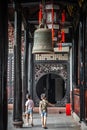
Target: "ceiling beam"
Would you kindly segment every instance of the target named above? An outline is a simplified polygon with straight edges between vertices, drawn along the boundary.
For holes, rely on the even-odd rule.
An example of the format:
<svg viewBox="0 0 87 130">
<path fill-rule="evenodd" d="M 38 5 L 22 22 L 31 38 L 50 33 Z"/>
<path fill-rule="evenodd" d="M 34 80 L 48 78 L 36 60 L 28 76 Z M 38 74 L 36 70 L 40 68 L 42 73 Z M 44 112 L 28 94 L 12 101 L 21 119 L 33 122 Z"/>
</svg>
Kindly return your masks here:
<svg viewBox="0 0 87 130">
<path fill-rule="evenodd" d="M 23 7 L 29 7 L 27 8 L 31 7 L 30 8 L 34 6 L 37 6 L 38 4 L 38 7 L 41 2 L 24 2 L 26 3 L 21 3 L 19 4 Z M 8 7 L 11 8 L 13 7 L 13 4 L 8 4 Z"/>
<path fill-rule="evenodd" d="M 73 5 L 79 3 L 75 0 L 57 0 L 59 1 L 55 0 L 52 2 L 55 3 L 55 2 L 61 4 L 65 5 L 70 4 L 71 5 L 72 4 Z M 21 6 L 24 7 L 29 7 L 27 8 L 31 7 L 30 8 L 33 6 L 36 6 L 41 4 L 41 2 L 26 2 L 26 0 L 25 1 L 24 3 L 20 3 Z M 10 8 L 13 7 L 13 4 L 8 4 L 9 9 Z"/>
</svg>

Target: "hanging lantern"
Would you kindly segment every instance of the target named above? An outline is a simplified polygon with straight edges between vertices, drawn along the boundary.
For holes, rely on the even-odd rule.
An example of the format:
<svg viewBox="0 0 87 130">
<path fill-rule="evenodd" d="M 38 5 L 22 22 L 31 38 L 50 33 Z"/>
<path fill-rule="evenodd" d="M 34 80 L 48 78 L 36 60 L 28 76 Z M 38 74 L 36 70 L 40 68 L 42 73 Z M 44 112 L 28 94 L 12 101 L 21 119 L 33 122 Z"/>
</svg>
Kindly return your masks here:
<svg viewBox="0 0 87 130">
<path fill-rule="evenodd" d="M 42 13 L 42 5 L 40 5 L 39 17 L 39 24 L 41 24 L 42 20 L 42 16 L 43 18 Z"/>
<path fill-rule="evenodd" d="M 61 21 L 64 22 L 65 22 L 65 10 L 63 10 L 62 14 L 61 18 L 62 16 Z"/>
<path fill-rule="evenodd" d="M 58 43 L 58 49 L 61 50 L 62 50 L 62 42 Z"/>
<path fill-rule="evenodd" d="M 54 29 L 52 27 L 52 47 L 54 47 Z"/>
<path fill-rule="evenodd" d="M 62 45 L 65 41 L 65 31 L 63 29 L 61 32 L 61 39 L 59 43 L 58 44 L 58 49 L 61 50 L 62 50 Z"/>
<path fill-rule="evenodd" d="M 58 36 L 59 24 L 59 14 L 60 6 L 58 4 L 48 3 L 47 3 L 45 7 L 46 13 L 46 23 L 48 27 L 48 28 L 52 30 L 52 47 L 55 47 L 55 45 L 58 41 L 56 40 L 58 40 Z"/>
<path fill-rule="evenodd" d="M 58 30 L 58 40 L 59 44 L 61 40 L 61 32 L 62 31 Z"/>
<path fill-rule="evenodd" d="M 46 22 L 48 26 L 52 25 L 52 23 L 57 25 L 59 21 L 58 17 L 59 18 L 58 12 L 59 14 L 59 9 L 60 9 L 59 5 L 50 3 L 49 3 L 45 5 L 46 15 Z"/>
<path fill-rule="evenodd" d="M 65 40 L 65 32 L 66 31 L 62 30 L 61 35 L 61 40 L 64 44 Z"/>
<path fill-rule="evenodd" d="M 52 27 L 52 42 L 54 38 L 54 29 Z"/>
<path fill-rule="evenodd" d="M 54 10 L 52 6 L 52 46 L 55 46 L 53 45 L 54 35 L 54 30 L 53 26 L 54 18 Z"/>
<path fill-rule="evenodd" d="M 38 53 L 36 54 L 43 53 L 53 53 L 54 51 L 52 45 L 52 34 L 51 30 L 45 27 L 46 28 L 41 28 L 41 24 L 39 28 L 40 29 L 37 29 L 34 33 L 34 44 L 32 53 Z"/>
<path fill-rule="evenodd" d="M 58 34 L 58 50 L 62 50 L 62 46 L 61 37 L 61 31 L 59 29 Z"/>
<path fill-rule="evenodd" d="M 54 10 L 52 6 L 52 25 L 54 22 Z"/>
</svg>

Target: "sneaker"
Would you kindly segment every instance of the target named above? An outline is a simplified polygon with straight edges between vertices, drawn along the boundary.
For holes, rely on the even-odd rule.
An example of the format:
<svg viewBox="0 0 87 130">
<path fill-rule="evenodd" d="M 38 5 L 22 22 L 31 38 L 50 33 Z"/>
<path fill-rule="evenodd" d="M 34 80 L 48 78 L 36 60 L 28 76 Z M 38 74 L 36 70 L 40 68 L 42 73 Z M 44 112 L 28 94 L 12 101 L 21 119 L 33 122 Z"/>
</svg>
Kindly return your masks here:
<svg viewBox="0 0 87 130">
<path fill-rule="evenodd" d="M 29 124 L 30 123 L 26 123 L 25 126 L 28 126 Z"/>
<path fill-rule="evenodd" d="M 31 124 L 32 127 L 35 125 Z"/>
<path fill-rule="evenodd" d="M 44 125 L 42 125 L 42 128 L 44 128 Z"/>
<path fill-rule="evenodd" d="M 45 129 L 49 129 L 47 127 L 43 127 Z"/>
</svg>

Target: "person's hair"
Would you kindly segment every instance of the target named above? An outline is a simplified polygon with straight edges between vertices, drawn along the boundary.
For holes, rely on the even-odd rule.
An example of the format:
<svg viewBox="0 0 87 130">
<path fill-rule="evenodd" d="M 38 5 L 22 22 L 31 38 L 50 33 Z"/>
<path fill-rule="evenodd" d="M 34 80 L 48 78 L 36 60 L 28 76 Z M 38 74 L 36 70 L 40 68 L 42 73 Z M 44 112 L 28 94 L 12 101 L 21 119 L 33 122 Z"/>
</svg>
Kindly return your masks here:
<svg viewBox="0 0 87 130">
<path fill-rule="evenodd" d="M 31 95 L 29 93 L 27 97 L 28 97 L 29 100 L 31 97 Z"/>
<path fill-rule="evenodd" d="M 45 99 L 46 97 L 45 93 L 42 93 L 41 95 L 41 99 Z"/>
</svg>

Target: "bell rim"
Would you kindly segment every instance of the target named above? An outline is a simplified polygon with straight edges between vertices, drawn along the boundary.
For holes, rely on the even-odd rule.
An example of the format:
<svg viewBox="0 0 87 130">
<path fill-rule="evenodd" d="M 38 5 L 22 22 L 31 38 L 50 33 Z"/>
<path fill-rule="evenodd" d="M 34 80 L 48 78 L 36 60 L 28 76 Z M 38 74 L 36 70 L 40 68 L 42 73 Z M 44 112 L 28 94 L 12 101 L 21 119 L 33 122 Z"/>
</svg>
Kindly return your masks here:
<svg viewBox="0 0 87 130">
<path fill-rule="evenodd" d="M 39 32 L 43 31 L 51 32 L 51 29 L 41 28 L 39 28 L 35 30 L 35 33 L 39 31 L 41 31 Z"/>
</svg>

